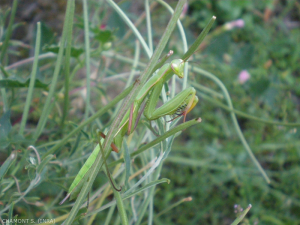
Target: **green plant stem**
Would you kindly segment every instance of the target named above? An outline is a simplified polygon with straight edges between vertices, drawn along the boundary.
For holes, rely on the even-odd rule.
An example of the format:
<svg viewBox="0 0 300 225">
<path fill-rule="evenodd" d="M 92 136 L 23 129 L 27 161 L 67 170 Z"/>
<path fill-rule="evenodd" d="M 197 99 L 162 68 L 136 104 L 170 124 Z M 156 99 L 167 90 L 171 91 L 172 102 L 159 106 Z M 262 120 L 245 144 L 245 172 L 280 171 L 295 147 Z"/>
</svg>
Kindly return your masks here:
<svg viewBox="0 0 300 225">
<path fill-rule="evenodd" d="M 220 107 L 230 112 L 234 112 L 235 114 L 240 116 L 254 121 L 261 122 L 267 124 L 282 126 L 293 127 L 299 127 L 300 125 L 300 123 L 294 123 L 284 122 L 272 121 L 268 120 L 253 116 L 243 112 L 230 107 L 213 98 L 209 97 L 209 96 L 202 93 L 199 93 L 199 94 L 203 99 L 208 101 L 211 103 L 215 104 Z"/>
<path fill-rule="evenodd" d="M 199 117 L 198 119 L 194 119 L 187 122 L 181 124 L 166 132 L 165 133 L 149 143 L 146 144 L 141 147 L 136 151 L 130 154 L 130 158 L 132 158 L 149 149 L 153 147 L 161 142 L 167 138 L 171 136 L 176 134 L 176 133 L 184 130 L 193 125 L 197 124 L 201 122 L 201 120 Z M 116 164 L 122 163 L 124 162 L 124 158 L 120 158 L 120 159 L 108 164 L 108 167 L 112 167 L 118 165 Z"/>
<path fill-rule="evenodd" d="M 58 143 L 55 145 L 44 154 L 42 158 L 45 158 L 47 155 L 55 153 L 58 149 L 59 149 L 65 144 L 66 144 L 71 137 L 82 129 L 82 128 L 91 123 L 97 118 L 104 114 L 105 113 L 110 109 L 116 105 L 119 101 L 128 95 L 132 88 L 132 86 L 130 86 L 130 87 L 126 89 L 119 95 L 105 106 L 99 110 L 92 116 L 85 121 L 83 122 L 77 127 L 73 130 Z"/>
<path fill-rule="evenodd" d="M 184 60 L 184 61 L 189 59 L 192 54 L 194 54 L 195 50 L 196 52 L 201 43 L 202 42 L 209 31 L 217 17 L 213 16 L 203 30 L 189 49 L 189 50 L 180 58 Z"/>
<path fill-rule="evenodd" d="M 196 67 L 191 67 L 192 70 L 214 81 L 221 89 L 223 93 L 229 107 L 231 111 L 230 113 L 231 119 L 232 117 L 233 124 L 242 143 L 244 147 L 248 153 L 251 159 L 258 169 L 268 184 L 269 182 L 270 184 L 270 180 L 266 173 L 256 158 L 246 140 L 240 128 L 235 114 L 234 111 L 230 96 L 226 88 L 222 82 L 214 75 L 206 71 Z"/>
<path fill-rule="evenodd" d="M 6 33 L 5 39 L 1 47 L 1 55 L 0 60 L 2 65 L 4 64 L 4 60 L 6 53 L 6 51 L 9 45 L 9 43 L 13 28 L 14 20 L 17 8 L 18 2 L 18 0 L 14 0 L 13 3 L 10 17 L 9 22 Z"/>
<path fill-rule="evenodd" d="M 5 39 L 1 47 L 1 53 L 0 62 L 3 66 L 6 53 L 9 43 L 12 32 L 13 25 L 17 7 L 18 3 L 18 0 L 14 0 L 13 3 L 11 14 L 8 26 L 6 33 Z M 7 97 L 5 88 L 0 88 L 1 89 L 1 93 L 3 104 L 3 108 L 4 114 L 7 110 L 8 112 L 9 107 Z M 0 72 L 0 79 L 2 79 L 2 76 Z"/>
<path fill-rule="evenodd" d="M 183 48 L 183 52 L 187 52 L 188 50 L 188 46 L 184 29 L 180 20 L 178 20 L 177 23 L 178 29 L 180 33 L 180 35 L 182 39 Z M 188 62 L 185 63 L 184 72 L 183 84 L 182 88 L 183 90 L 186 89 L 187 84 L 188 72 Z M 174 13 L 174 11 L 171 6 L 164 1 L 160 0 L 156 0 L 161 4 L 172 14 Z M 175 75 L 173 78 L 174 80 L 172 90 L 172 99 L 175 95 L 175 77 L 176 79 Z"/>
<path fill-rule="evenodd" d="M 65 68 L 64 72 L 65 76 L 64 83 L 64 96 L 63 115 L 61 121 L 61 130 L 63 130 L 66 117 L 67 117 L 69 109 L 69 94 L 70 74 L 70 68 L 71 52 L 72 40 L 73 22 L 75 7 L 75 1 L 71 1 L 70 10 L 70 15 L 67 19 L 68 26 L 66 27 L 67 31 L 66 40 L 66 44 L 65 63 Z"/>
<path fill-rule="evenodd" d="M 85 98 L 86 105 L 85 110 L 84 119 L 87 120 L 89 114 L 90 100 L 91 87 L 90 70 L 90 48 L 89 41 L 90 43 L 89 36 L 89 30 L 88 11 L 87 0 L 83 0 L 83 10 L 84 24 L 84 28 L 85 46 L 85 53 L 86 71 L 86 100 Z"/>
<path fill-rule="evenodd" d="M 36 75 L 37 73 L 38 63 L 38 59 L 40 47 L 41 39 L 41 25 L 39 21 L 37 24 L 37 31 L 35 48 L 34 59 L 31 76 L 30 77 L 30 81 L 29 86 L 23 113 L 20 127 L 19 134 L 23 136 L 23 133 L 25 128 L 28 115 L 31 102 L 33 94 L 34 87 Z"/>
<path fill-rule="evenodd" d="M 119 215 L 121 219 L 123 225 L 127 225 L 129 224 L 126 212 L 123 201 L 122 197 L 120 192 L 119 192 L 114 189 L 113 190 L 114 196 L 116 200 L 117 205 L 119 213 Z"/>
<path fill-rule="evenodd" d="M 153 41 L 152 39 L 151 18 L 149 3 L 149 0 L 145 0 L 145 4 L 146 20 L 147 28 L 148 40 L 148 44 L 151 55 L 153 54 Z"/>
<path fill-rule="evenodd" d="M 241 215 L 236 218 L 236 220 L 230 225 L 238 225 L 244 218 L 251 208 L 252 206 L 250 203 L 249 206 L 243 211 Z"/>
<path fill-rule="evenodd" d="M 157 218 L 166 213 L 172 209 L 183 203 L 187 201 L 191 201 L 193 199 L 190 197 L 186 198 L 184 198 L 173 204 L 168 207 L 162 211 L 158 213 L 155 217 Z"/>
<path fill-rule="evenodd" d="M 112 216 L 115 210 L 115 205 L 113 206 L 111 206 L 107 215 L 105 221 L 104 225 L 108 225 L 112 223 L 109 222 L 111 222 Z"/>
<path fill-rule="evenodd" d="M 50 89 L 41 115 L 33 137 L 34 140 L 37 140 L 41 133 L 47 121 L 49 115 L 51 111 L 50 108 L 52 99 L 55 93 L 56 86 L 61 67 L 63 56 L 65 43 L 69 25 L 70 27 L 70 23 L 68 23 L 68 18 L 74 13 L 71 13 L 72 7 L 71 9 L 72 2 L 75 0 L 70 0 L 67 2 L 67 6 L 65 20 L 62 37 L 55 67 L 52 80 Z"/>
<path fill-rule="evenodd" d="M 126 84 L 126 88 L 130 86 L 132 83 L 133 77 L 136 71 L 137 66 L 139 61 L 140 55 L 140 44 L 136 39 L 135 46 L 135 53 L 133 62 L 131 71 L 128 79 Z"/>
<path fill-rule="evenodd" d="M 147 45 L 145 41 L 140 33 L 134 25 L 127 16 L 119 7 L 114 1 L 110 0 L 106 0 L 106 1 L 119 15 L 129 27 L 133 32 L 137 38 L 141 43 L 148 57 L 150 58 L 152 54 L 151 51 Z"/>
<path fill-rule="evenodd" d="M 154 196 L 154 193 L 156 186 L 152 186 L 154 187 L 151 187 L 149 192 L 148 193 L 148 198 L 146 198 L 141 207 L 138 214 L 139 215 L 138 219 L 135 224 L 135 225 L 139 225 L 141 222 L 143 218 L 147 208 L 152 198 L 150 197 Z M 154 180 L 157 180 L 159 177 L 162 167 L 163 163 L 161 162 L 153 175 Z"/>
</svg>

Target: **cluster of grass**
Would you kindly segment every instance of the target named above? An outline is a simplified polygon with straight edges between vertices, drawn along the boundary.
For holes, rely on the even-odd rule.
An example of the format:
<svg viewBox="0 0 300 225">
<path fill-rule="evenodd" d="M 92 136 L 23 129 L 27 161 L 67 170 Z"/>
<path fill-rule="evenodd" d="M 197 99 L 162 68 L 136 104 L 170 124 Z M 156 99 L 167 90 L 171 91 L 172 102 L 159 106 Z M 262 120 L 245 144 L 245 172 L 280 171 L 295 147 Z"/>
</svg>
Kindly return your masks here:
<svg viewBox="0 0 300 225">
<path fill-rule="evenodd" d="M 138 16 L 128 12 L 132 2 L 124 1 L 117 5 L 110 0 L 96 2 L 83 0 L 81 5 L 73 0 L 67 2 L 62 33 L 56 37 L 47 26 L 47 21 L 37 24 L 32 47 L 32 58 L 21 59 L 27 45 L 20 40 L 13 40 L 13 34 L 22 25 L 14 22 L 19 0 L 14 0 L 11 10 L 1 9 L 0 14 L 1 61 L 0 82 L 1 91 L 0 144 L 0 218 L 2 223 L 8 219 L 33 219 L 37 222 L 77 224 L 238 224 L 247 213 L 244 224 L 296 224 L 300 223 L 299 174 L 299 106 L 299 90 L 300 30 L 288 26 L 290 21 L 300 23 L 299 4 L 295 1 L 284 3 L 273 1 L 258 2 L 244 1 L 190 1 L 189 15 L 181 13 L 186 4 L 180 0 L 175 11 L 163 1 L 144 2 L 145 12 Z M 207 35 L 185 70 L 185 77 L 182 82 L 174 78 L 162 91 L 162 102 L 166 101 L 188 86 L 194 86 L 201 101 L 188 116 L 189 122 L 181 124 L 178 119 L 168 124 L 169 117 L 161 118 L 154 123 L 161 136 L 157 138 L 149 128 L 149 123 L 143 117 L 135 132 L 124 138 L 124 145 L 120 154 L 110 153 L 109 144 L 112 140 L 122 118 L 137 94 L 161 58 L 170 50 L 174 51 L 171 59 L 191 56 L 201 42 L 187 50 L 214 14 L 218 17 L 211 32 Z M 77 200 L 59 205 L 76 175 L 98 142 L 97 129 L 108 133 L 103 145 L 107 161 L 115 182 L 123 187 L 121 193 L 111 188 L 101 154 L 98 155 L 87 176 L 83 179 L 81 192 L 72 196 Z M 243 18 L 243 25 L 238 28 L 230 27 L 228 21 Z M 242 81 L 237 78 L 240 71 L 247 71 L 248 80 Z M 183 25 L 175 22 L 181 14 Z M 86 205 L 88 191 L 90 194 L 88 211 Z M 82 15 L 74 12 L 82 7 Z M 196 120 L 200 115 L 202 122 Z"/>
</svg>

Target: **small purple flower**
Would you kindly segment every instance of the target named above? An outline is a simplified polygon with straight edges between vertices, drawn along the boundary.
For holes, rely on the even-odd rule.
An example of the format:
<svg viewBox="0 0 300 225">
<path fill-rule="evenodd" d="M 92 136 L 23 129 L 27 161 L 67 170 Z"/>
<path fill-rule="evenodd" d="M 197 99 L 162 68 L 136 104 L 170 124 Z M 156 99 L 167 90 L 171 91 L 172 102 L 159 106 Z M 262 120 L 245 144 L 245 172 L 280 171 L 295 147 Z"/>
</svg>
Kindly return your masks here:
<svg viewBox="0 0 300 225">
<path fill-rule="evenodd" d="M 226 30 L 230 30 L 236 27 L 239 28 L 243 28 L 245 25 L 245 23 L 243 19 L 237 19 L 239 20 L 230 21 L 232 22 L 227 22 L 224 26 Z"/>
<path fill-rule="evenodd" d="M 247 70 L 243 70 L 239 73 L 238 77 L 239 83 L 242 84 L 243 84 L 250 79 L 251 76 Z"/>
</svg>

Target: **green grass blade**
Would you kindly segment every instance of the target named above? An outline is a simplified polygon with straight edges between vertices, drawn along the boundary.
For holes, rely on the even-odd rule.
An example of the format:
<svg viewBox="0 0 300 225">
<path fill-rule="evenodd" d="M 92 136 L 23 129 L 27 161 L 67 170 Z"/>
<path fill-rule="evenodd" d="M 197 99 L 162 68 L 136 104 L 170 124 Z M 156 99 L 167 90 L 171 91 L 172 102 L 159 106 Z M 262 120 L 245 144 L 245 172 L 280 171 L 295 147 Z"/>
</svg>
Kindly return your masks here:
<svg viewBox="0 0 300 225">
<path fill-rule="evenodd" d="M 65 45 L 66 38 L 69 26 L 73 24 L 69 23 L 68 24 L 69 18 L 74 13 L 71 13 L 71 5 L 74 3 L 71 3 L 75 0 L 70 0 L 67 2 L 67 6 L 65 19 L 62 37 L 55 67 L 52 80 L 50 89 L 41 115 L 37 126 L 33 137 L 35 141 L 36 140 L 37 140 L 40 135 L 41 134 L 50 113 L 51 112 L 50 107 L 52 99 L 54 96 L 57 82 L 59 74 L 60 74 L 61 67 Z"/>
<path fill-rule="evenodd" d="M 136 151 L 130 154 L 131 158 L 153 147 L 163 141 L 167 138 L 171 136 L 176 134 L 176 133 L 186 129 L 191 126 L 197 124 L 201 122 L 201 120 L 199 117 L 198 119 L 194 119 L 179 125 L 172 129 L 168 131 L 151 142 L 141 147 Z M 108 166 L 111 167 L 117 165 L 118 163 L 122 163 L 124 162 L 124 158 L 120 158 L 120 159 L 115 161 L 115 162 L 109 164 Z"/>
<path fill-rule="evenodd" d="M 238 225 L 244 218 L 251 208 L 252 206 L 250 203 L 249 205 L 243 212 L 240 216 L 239 215 L 237 219 L 236 217 L 236 220 L 230 225 Z"/>
<path fill-rule="evenodd" d="M 128 182 L 130 175 L 130 169 L 131 161 L 129 151 L 129 149 L 127 145 L 126 141 L 123 141 L 124 151 L 125 167 L 125 186 L 126 190 L 129 189 L 129 182 Z"/>
<path fill-rule="evenodd" d="M 6 33 L 5 39 L 1 47 L 1 54 L 0 61 L 3 66 L 4 63 L 4 58 L 6 54 L 6 51 L 8 47 L 13 28 L 14 20 L 17 8 L 18 2 L 18 0 L 14 0 L 13 3 L 13 4 L 10 17 L 9 22 Z"/>
<path fill-rule="evenodd" d="M 256 158 L 246 140 L 241 130 L 236 117 L 235 113 L 233 111 L 229 113 L 232 119 L 233 123 L 233 124 L 242 143 L 244 147 L 249 155 L 251 159 L 262 175 L 268 184 L 269 182 L 270 184 L 270 180 L 266 173 Z M 202 75 L 214 81 L 221 89 L 225 98 L 230 109 L 233 110 L 233 107 L 231 99 L 227 89 L 224 85 L 221 80 L 211 73 L 208 72 L 197 67 L 191 67 L 191 69 L 197 73 Z"/>
<path fill-rule="evenodd" d="M 84 27 L 84 31 L 85 49 L 85 54 L 86 72 L 86 97 L 85 101 L 86 105 L 85 110 L 84 119 L 87 120 L 89 114 L 90 102 L 91 85 L 90 72 L 90 47 L 89 32 L 89 28 L 88 9 L 87 0 L 83 0 L 83 9 Z"/>
<path fill-rule="evenodd" d="M 183 50 L 183 52 L 187 52 L 188 50 L 188 46 L 186 37 L 184 29 L 180 20 L 179 21 L 178 19 L 177 24 L 181 38 L 182 38 Z M 182 89 L 184 90 L 185 89 L 187 85 L 188 73 L 188 62 L 186 62 L 184 69 L 184 73 L 183 84 Z M 171 6 L 164 1 L 160 0 L 157 1 L 161 4 L 172 14 L 174 13 L 174 11 Z M 172 99 L 175 95 L 175 76 L 173 76 L 172 89 Z"/>
<path fill-rule="evenodd" d="M 70 73 L 70 64 L 71 56 L 72 38 L 73 26 L 73 22 L 75 7 L 75 1 L 71 1 L 70 8 L 70 16 L 66 19 L 68 19 L 68 24 L 69 24 L 66 29 L 67 29 L 66 42 L 65 64 L 65 68 L 64 73 L 65 77 L 64 90 L 64 97 L 63 114 L 61 122 L 62 131 L 64 127 L 64 122 L 67 116 L 69 108 L 69 93 Z"/>
<path fill-rule="evenodd" d="M 180 58 L 187 61 L 191 55 L 194 54 L 195 50 L 196 52 L 201 43 L 202 42 L 209 31 L 216 19 L 216 18 L 217 17 L 213 16 L 200 34 L 195 41 L 190 47 L 188 51 Z"/>
<path fill-rule="evenodd" d="M 145 0 L 145 4 L 146 20 L 147 29 L 148 39 L 148 43 L 149 49 L 151 56 L 153 53 L 153 42 L 151 24 L 151 17 L 149 4 L 149 0 Z"/>
<path fill-rule="evenodd" d="M 150 50 L 141 34 L 140 33 L 134 25 L 127 16 L 122 10 L 114 1 L 110 0 L 106 0 L 106 1 L 119 15 L 129 27 L 133 32 L 137 38 L 140 42 L 144 49 L 148 57 L 151 58 L 152 54 L 151 50 Z"/>
<path fill-rule="evenodd" d="M 202 93 L 198 93 L 203 99 L 208 101 L 222 108 L 227 111 L 232 112 L 239 116 L 258 122 L 261 122 L 266 124 L 282 126 L 293 127 L 299 127 L 300 125 L 300 123 L 281 122 L 277 121 L 273 121 L 264 119 L 257 117 L 251 115 L 235 109 L 230 107 L 215 99 L 210 97 L 209 96 Z"/>
<path fill-rule="evenodd" d="M 11 154 L 5 161 L 1 166 L 0 169 L 0 180 L 2 179 L 9 169 L 10 167 L 13 163 L 17 157 L 17 151 L 13 151 Z"/>
<path fill-rule="evenodd" d="M 60 149 L 63 145 L 67 143 L 70 138 L 78 132 L 85 126 L 91 123 L 97 118 L 104 114 L 105 113 L 114 106 L 122 99 L 132 90 L 132 86 L 130 86 L 130 87 L 126 89 L 114 99 L 105 106 L 99 110 L 92 116 L 88 119 L 80 124 L 77 128 L 74 129 L 57 144 L 47 151 L 43 156 L 44 159 L 47 155 L 55 153 L 58 149 Z"/>
<path fill-rule="evenodd" d="M 38 66 L 38 60 L 40 47 L 41 39 L 41 25 L 39 21 L 37 24 L 37 31 L 35 48 L 34 59 L 31 76 L 30 77 L 30 81 L 29 86 L 24 109 L 21 122 L 19 133 L 22 136 L 25 129 L 25 128 L 28 116 L 28 114 L 32 98 L 33 94 L 34 86 L 35 83 Z"/>
<path fill-rule="evenodd" d="M 125 200 L 134 196 L 148 189 L 161 183 L 170 183 L 170 180 L 165 178 L 162 178 L 162 179 L 151 182 L 144 186 L 129 194 L 122 196 L 122 199 Z M 93 211 L 92 211 L 85 216 L 87 216 L 94 215 L 92 214 L 98 213 L 112 206 L 116 205 L 116 201 L 113 201 L 105 205 L 100 208 Z"/>
</svg>

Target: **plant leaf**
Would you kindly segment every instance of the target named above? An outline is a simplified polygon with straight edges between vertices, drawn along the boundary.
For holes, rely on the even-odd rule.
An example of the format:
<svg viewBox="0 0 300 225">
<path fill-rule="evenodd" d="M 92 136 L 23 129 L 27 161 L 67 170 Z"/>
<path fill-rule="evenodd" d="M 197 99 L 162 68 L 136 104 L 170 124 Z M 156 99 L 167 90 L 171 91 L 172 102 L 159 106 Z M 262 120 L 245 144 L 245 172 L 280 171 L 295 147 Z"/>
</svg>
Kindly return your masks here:
<svg viewBox="0 0 300 225">
<path fill-rule="evenodd" d="M 24 79 L 17 77 L 11 77 L 4 79 L 0 80 L 0 88 L 25 88 L 29 87 L 30 79 L 31 78 Z M 40 88 L 47 89 L 48 85 L 49 84 L 42 83 L 40 80 L 36 79 L 35 82 L 34 87 L 36 88 Z"/>
</svg>

